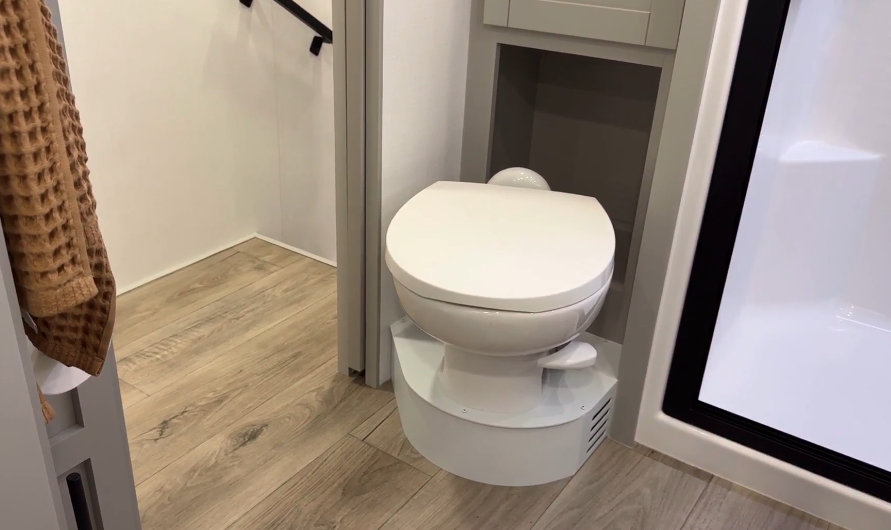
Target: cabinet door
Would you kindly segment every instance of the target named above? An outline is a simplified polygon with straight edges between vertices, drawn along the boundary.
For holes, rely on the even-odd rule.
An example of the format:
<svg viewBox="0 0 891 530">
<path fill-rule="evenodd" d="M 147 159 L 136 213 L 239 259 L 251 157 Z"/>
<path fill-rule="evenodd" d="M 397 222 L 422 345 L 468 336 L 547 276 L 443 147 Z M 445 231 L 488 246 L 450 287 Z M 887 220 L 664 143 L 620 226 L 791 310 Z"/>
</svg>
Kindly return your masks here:
<svg viewBox="0 0 891 530">
<path fill-rule="evenodd" d="M 485 0 L 484 21 L 488 24 L 587 38 L 674 49 L 676 46 L 685 0 Z"/>
</svg>

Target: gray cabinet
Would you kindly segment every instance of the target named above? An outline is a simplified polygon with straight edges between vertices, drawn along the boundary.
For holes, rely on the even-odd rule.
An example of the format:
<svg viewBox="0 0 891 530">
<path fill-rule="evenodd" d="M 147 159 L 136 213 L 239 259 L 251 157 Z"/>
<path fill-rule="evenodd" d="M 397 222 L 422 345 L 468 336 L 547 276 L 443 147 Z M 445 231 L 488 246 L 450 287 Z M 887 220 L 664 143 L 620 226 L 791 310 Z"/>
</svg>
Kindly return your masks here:
<svg viewBox="0 0 891 530">
<path fill-rule="evenodd" d="M 587 38 L 672 49 L 676 47 L 685 0 L 486 0 L 484 19 L 486 24 Z"/>
</svg>

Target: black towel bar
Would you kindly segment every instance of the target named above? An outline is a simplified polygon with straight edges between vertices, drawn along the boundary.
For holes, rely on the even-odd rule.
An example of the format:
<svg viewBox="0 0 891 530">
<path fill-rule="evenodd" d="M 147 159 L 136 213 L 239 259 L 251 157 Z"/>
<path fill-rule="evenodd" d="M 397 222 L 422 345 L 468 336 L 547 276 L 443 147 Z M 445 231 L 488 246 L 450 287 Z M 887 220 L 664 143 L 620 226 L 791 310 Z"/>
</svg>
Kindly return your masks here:
<svg viewBox="0 0 891 530">
<path fill-rule="evenodd" d="M 310 48 L 310 52 L 317 56 L 319 55 L 321 48 L 324 43 L 333 44 L 333 33 L 331 29 L 295 2 L 291 0 L 273 0 L 316 32 L 317 36 L 313 38 Z M 254 0 L 240 0 L 241 4 L 249 8 L 251 7 Z"/>
<path fill-rule="evenodd" d="M 83 481 L 80 474 L 75 472 L 67 475 L 66 480 L 68 487 L 77 530 L 92 530 L 93 528 L 90 516 L 89 506 L 87 501 Z"/>
</svg>

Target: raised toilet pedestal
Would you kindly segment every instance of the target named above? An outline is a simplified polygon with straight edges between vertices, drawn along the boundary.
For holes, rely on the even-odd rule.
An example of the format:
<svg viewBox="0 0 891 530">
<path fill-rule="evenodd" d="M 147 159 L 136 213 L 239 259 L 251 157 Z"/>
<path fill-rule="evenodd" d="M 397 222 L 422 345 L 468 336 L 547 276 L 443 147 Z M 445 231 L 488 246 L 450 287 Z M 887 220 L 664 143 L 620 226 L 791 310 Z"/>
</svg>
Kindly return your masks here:
<svg viewBox="0 0 891 530">
<path fill-rule="evenodd" d="M 534 354 L 511 356 L 488 356 L 462 350 L 449 345 L 444 345 L 439 377 L 439 382 L 447 396 L 461 405 L 479 410 L 508 413 L 520 413 L 535 407 L 541 401 L 543 368 L 538 366 L 538 361 L 544 354 Z"/>
<path fill-rule="evenodd" d="M 546 370 L 540 402 L 521 412 L 490 412 L 474 409 L 457 403 L 448 396 L 439 377 L 445 345 L 423 332 L 407 317 L 392 325 L 394 361 L 393 379 L 399 414 L 406 437 L 418 452 L 440 468 L 467 479 L 499 486 L 528 486 L 551 482 L 573 476 L 606 437 L 612 411 L 620 346 L 596 337 L 588 338 L 597 341 L 598 359 L 594 367 L 575 370 Z"/>
</svg>

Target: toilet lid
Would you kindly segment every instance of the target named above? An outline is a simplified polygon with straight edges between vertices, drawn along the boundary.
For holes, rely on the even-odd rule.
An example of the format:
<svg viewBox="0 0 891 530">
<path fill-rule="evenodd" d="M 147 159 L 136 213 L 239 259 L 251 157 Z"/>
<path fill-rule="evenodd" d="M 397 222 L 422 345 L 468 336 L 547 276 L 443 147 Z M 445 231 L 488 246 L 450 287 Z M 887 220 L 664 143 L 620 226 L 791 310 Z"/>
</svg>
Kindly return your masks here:
<svg viewBox="0 0 891 530">
<path fill-rule="evenodd" d="M 590 197 L 549 191 L 482 184 L 442 181 L 434 184 L 417 194 L 400 209 L 389 226 L 386 238 L 386 260 L 395 280 L 422 297 L 452 303 L 489 309 L 530 312 L 543 312 L 571 305 L 593 295 L 606 284 L 612 272 L 615 247 L 615 235 L 610 219 L 598 201 Z"/>
</svg>

